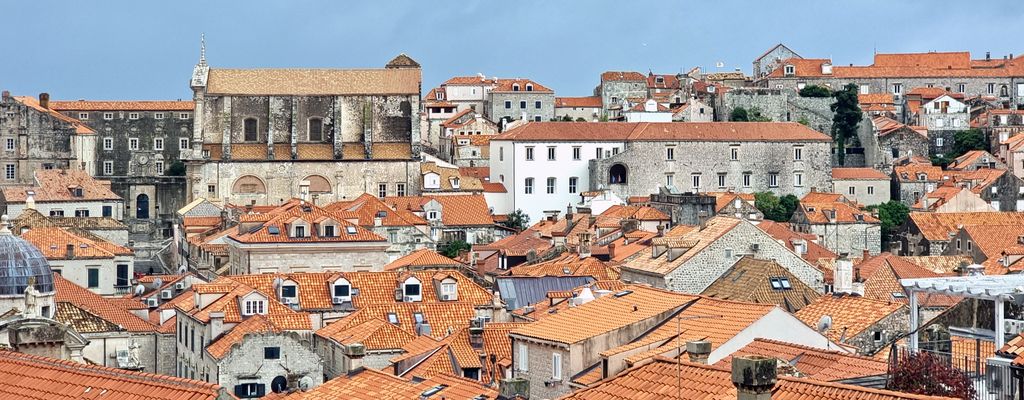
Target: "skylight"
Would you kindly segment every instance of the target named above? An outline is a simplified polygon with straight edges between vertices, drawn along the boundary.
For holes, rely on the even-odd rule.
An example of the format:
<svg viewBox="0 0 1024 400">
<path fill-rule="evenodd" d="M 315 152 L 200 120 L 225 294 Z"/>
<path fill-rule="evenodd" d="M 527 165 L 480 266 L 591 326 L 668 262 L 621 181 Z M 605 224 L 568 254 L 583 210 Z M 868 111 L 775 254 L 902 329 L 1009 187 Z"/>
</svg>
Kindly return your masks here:
<svg viewBox="0 0 1024 400">
<path fill-rule="evenodd" d="M 356 234 L 356 228 L 353 226 L 347 226 L 346 229 L 347 234 L 354 235 L 352 234 Z"/>
<path fill-rule="evenodd" d="M 272 235 L 276 235 L 280 233 L 280 231 L 278 227 L 276 226 L 269 226 L 267 229 L 268 233 Z"/>
<path fill-rule="evenodd" d="M 769 279 L 773 290 L 788 290 L 792 289 L 791 283 L 787 277 L 770 277 Z"/>
<path fill-rule="evenodd" d="M 393 324 L 397 325 L 399 322 L 397 315 L 398 314 L 392 313 L 388 313 L 387 316 L 388 321 Z"/>
</svg>

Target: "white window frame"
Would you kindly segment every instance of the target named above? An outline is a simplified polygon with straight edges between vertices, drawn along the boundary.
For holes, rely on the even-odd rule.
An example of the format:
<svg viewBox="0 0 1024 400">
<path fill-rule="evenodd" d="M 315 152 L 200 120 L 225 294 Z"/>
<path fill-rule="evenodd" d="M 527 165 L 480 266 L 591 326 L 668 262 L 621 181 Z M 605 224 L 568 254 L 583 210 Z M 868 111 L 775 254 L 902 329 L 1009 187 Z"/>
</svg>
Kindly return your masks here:
<svg viewBox="0 0 1024 400">
<path fill-rule="evenodd" d="M 552 352 L 552 374 L 551 379 L 559 381 L 562 379 L 562 357 L 560 353 Z"/>
<path fill-rule="evenodd" d="M 519 342 L 517 345 L 518 351 L 516 355 L 517 369 L 522 372 L 529 372 L 529 364 L 528 347 L 525 343 Z"/>
<path fill-rule="evenodd" d="M 581 151 L 582 151 L 580 146 L 574 146 L 573 149 L 573 160 L 581 160 Z"/>
<path fill-rule="evenodd" d="M 112 112 L 107 112 L 103 113 L 103 119 L 106 120 L 113 120 L 114 118 L 114 113 Z"/>
<path fill-rule="evenodd" d="M 88 120 L 89 118 L 89 113 L 85 112 L 80 112 L 78 115 L 78 119 L 83 120 Z"/>
<path fill-rule="evenodd" d="M 675 159 L 675 147 L 673 146 L 666 146 L 666 150 L 665 155 L 667 161 L 674 161 Z"/>
<path fill-rule="evenodd" d="M 665 175 L 665 179 L 666 187 L 670 187 L 674 186 L 674 174 L 670 173 L 669 173 Z"/>
<path fill-rule="evenodd" d="M 546 180 L 546 194 L 553 194 L 557 193 L 557 178 L 553 177 L 548 177 Z"/>
<path fill-rule="evenodd" d="M 159 120 L 160 120 L 164 119 L 165 114 L 162 112 L 158 112 L 154 113 L 154 119 Z"/>
<path fill-rule="evenodd" d="M 5 180 L 11 181 L 16 179 L 17 175 L 17 169 L 16 164 L 10 163 L 5 164 L 4 171 L 5 176 Z"/>
<path fill-rule="evenodd" d="M 179 150 L 187 150 L 189 147 L 190 142 L 189 138 L 179 138 Z"/>
<path fill-rule="evenodd" d="M 691 187 L 695 189 L 699 189 L 701 186 L 701 174 L 697 173 L 693 173 L 695 174 L 691 174 Z"/>
<path fill-rule="evenodd" d="M 533 194 L 534 186 L 534 178 L 532 177 L 528 177 L 524 179 L 524 194 Z"/>
<path fill-rule="evenodd" d="M 8 151 L 14 151 L 16 148 L 16 142 L 15 138 L 6 138 L 5 143 L 6 141 L 5 148 Z"/>
<path fill-rule="evenodd" d="M 718 187 L 720 188 L 724 188 L 728 185 L 726 185 L 727 181 L 727 173 L 719 173 L 718 175 L 717 173 Z"/>
<path fill-rule="evenodd" d="M 155 161 L 155 167 L 157 176 L 158 175 L 164 175 L 165 170 L 164 167 L 164 162 L 162 161 Z"/>
<path fill-rule="evenodd" d="M 139 139 L 137 138 L 129 138 L 129 150 L 139 150 Z"/>
<path fill-rule="evenodd" d="M 740 146 L 732 145 L 734 146 L 730 146 L 730 160 L 733 161 L 738 161 L 739 159 L 739 152 Z"/>
<path fill-rule="evenodd" d="M 109 137 L 105 137 L 104 139 L 103 137 L 103 149 L 106 150 L 113 150 L 114 148 L 113 142 L 113 138 Z"/>
<path fill-rule="evenodd" d="M 103 175 L 107 175 L 108 176 L 113 175 L 113 162 L 111 161 L 104 161 L 103 164 Z"/>
<path fill-rule="evenodd" d="M 181 112 L 183 113 L 179 113 L 178 118 L 184 120 L 190 119 L 190 113 L 186 112 Z"/>
<path fill-rule="evenodd" d="M 794 187 L 802 187 L 803 185 L 803 173 L 794 173 Z"/>
<path fill-rule="evenodd" d="M 793 148 L 794 152 L 793 151 L 794 157 L 794 161 L 801 161 L 803 160 L 802 153 L 803 147 L 801 146 L 797 146 Z"/>
<path fill-rule="evenodd" d="M 578 177 L 569 177 L 568 182 L 568 193 L 573 194 L 577 193 L 578 185 Z"/>
<path fill-rule="evenodd" d="M 533 161 L 534 159 L 534 147 L 532 146 L 527 146 L 525 149 L 525 160 L 528 161 Z"/>
<path fill-rule="evenodd" d="M 159 151 L 164 150 L 164 139 L 162 138 L 154 138 L 153 147 L 154 150 Z"/>
<path fill-rule="evenodd" d="M 555 146 L 548 146 L 547 149 L 547 160 L 550 161 L 556 161 L 557 154 L 557 150 Z"/>
<path fill-rule="evenodd" d="M 771 188 L 775 188 L 779 187 L 778 182 L 778 173 L 769 173 L 768 176 L 768 186 Z"/>
<path fill-rule="evenodd" d="M 747 188 L 751 187 L 752 174 L 750 173 L 744 173 L 743 176 L 743 187 Z"/>
<path fill-rule="evenodd" d="M 136 120 L 140 119 L 141 114 L 138 112 L 131 112 L 128 114 L 128 118 L 131 120 Z"/>
</svg>

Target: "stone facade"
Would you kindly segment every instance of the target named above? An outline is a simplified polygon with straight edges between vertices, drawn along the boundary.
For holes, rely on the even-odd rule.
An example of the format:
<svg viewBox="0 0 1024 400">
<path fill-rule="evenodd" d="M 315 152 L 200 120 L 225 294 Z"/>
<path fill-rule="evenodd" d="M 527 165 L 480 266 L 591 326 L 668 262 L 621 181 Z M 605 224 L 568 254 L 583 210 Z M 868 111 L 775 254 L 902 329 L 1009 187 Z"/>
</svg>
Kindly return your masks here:
<svg viewBox="0 0 1024 400">
<path fill-rule="evenodd" d="M 311 378 L 314 387 L 323 383 L 324 371 L 322 360 L 311 348 L 308 340 L 293 332 L 283 332 L 279 333 L 259 333 L 246 335 L 240 345 L 235 345 L 223 359 L 217 360 L 208 357 L 208 362 L 215 363 L 216 379 L 207 381 L 218 384 L 232 392 L 237 394 L 236 385 L 255 383 L 265 385 L 265 393 L 272 393 L 272 382 L 276 379 L 280 382 L 283 377 L 287 388 L 298 388 L 298 379 Z M 265 350 L 269 347 L 279 348 L 279 359 L 265 359 Z"/>
<path fill-rule="evenodd" d="M 841 194 L 850 200 L 866 206 L 876 205 L 887 202 L 891 199 L 891 181 L 888 179 L 843 179 L 833 178 L 833 192 Z"/>
<path fill-rule="evenodd" d="M 226 241 L 228 245 L 230 272 L 235 275 L 245 274 L 331 271 L 378 271 L 390 261 L 386 250 L 389 245 L 385 242 L 379 243 L 375 242 L 348 244 L 317 243 L 304 246 L 303 242 L 294 245 L 284 244 L 255 245 L 241 244 L 229 238 Z"/>
<path fill-rule="evenodd" d="M 877 223 L 852 223 L 824 224 L 811 224 L 804 221 L 797 221 L 794 214 L 794 224 L 800 231 L 813 234 L 820 238 L 818 243 L 836 254 L 844 253 L 854 255 L 861 254 L 866 250 L 872 255 L 880 253 L 881 237 L 880 238 L 881 226 Z"/>
<path fill-rule="evenodd" d="M 770 191 L 780 195 L 792 194 L 801 197 L 813 188 L 831 188 L 830 142 L 824 141 L 807 142 L 789 141 L 754 142 L 703 141 L 699 142 L 633 141 L 627 143 L 624 151 L 603 159 L 591 161 L 590 176 L 590 190 L 607 187 L 620 197 L 643 196 L 658 192 L 662 187 L 672 186 L 674 190 L 707 192 L 731 190 L 744 193 Z M 613 182 L 610 172 L 614 166 L 624 167 L 627 174 L 625 182 Z M 667 160 L 668 147 L 674 147 L 673 160 Z M 800 148 L 800 160 L 795 160 L 795 148 Z M 733 148 L 737 151 L 735 160 L 732 159 Z"/>
<path fill-rule="evenodd" d="M 503 119 L 516 120 L 524 119 L 528 121 L 548 121 L 554 118 L 555 114 L 554 107 L 555 96 L 553 92 L 538 92 L 518 91 L 512 92 L 492 91 L 490 95 L 489 110 L 489 119 L 493 121 L 499 121 Z"/>
<path fill-rule="evenodd" d="M 0 105 L 0 185 L 9 185 L 13 184 L 28 185 L 34 184 L 34 171 L 44 169 L 74 169 L 95 172 L 95 133 L 78 121 L 48 109 L 49 95 L 45 93 L 41 94 L 39 100 L 29 97 L 14 97 L 4 90 Z"/>
<path fill-rule="evenodd" d="M 785 76 L 781 77 L 769 77 L 762 80 L 762 85 L 771 88 L 784 89 L 797 89 L 800 84 L 825 86 L 833 88 L 841 88 L 847 84 L 852 83 L 860 87 L 861 93 L 893 93 L 895 88 L 898 84 L 902 93 L 911 88 L 928 87 L 948 88 L 952 91 L 963 94 L 967 97 L 982 95 L 987 95 L 990 82 L 997 88 L 1004 86 L 1011 87 L 1018 81 L 1024 83 L 1024 78 L 1005 76 L 1000 77 L 994 76 L 989 77 L 955 76 L 950 74 L 945 76 L 930 77 L 920 76 L 892 77 L 839 77 L 827 75 L 808 77 Z M 999 98 L 1014 104 L 1024 104 L 1024 92 L 1019 92 Z M 963 90 L 959 90 L 962 84 Z"/>
<path fill-rule="evenodd" d="M 530 383 L 530 392 L 531 398 L 553 399 L 567 394 L 575 390 L 569 385 L 572 375 L 566 376 L 568 371 L 574 374 L 582 371 L 572 369 L 570 363 L 571 355 L 569 349 L 554 344 L 531 342 L 525 346 L 528 368 L 524 370 L 516 370 L 515 377 L 527 379 Z M 560 355 L 562 376 L 557 378 L 553 376 L 555 365 L 555 354 Z M 522 348 L 514 344 L 514 351 L 521 351 Z M 513 343 L 526 343 L 514 339 Z M 583 355 L 575 355 L 580 358 Z"/>
<path fill-rule="evenodd" d="M 890 342 L 909 331 L 909 311 L 905 308 L 901 308 L 895 312 L 879 320 L 860 333 L 854 336 L 849 337 L 841 344 L 851 346 L 857 349 L 857 354 L 866 355 L 873 355 L 877 353 L 885 347 L 891 344 Z"/>
<path fill-rule="evenodd" d="M 752 63 L 752 76 L 756 78 L 765 76 L 779 66 L 782 60 L 793 58 L 801 58 L 798 54 L 783 44 L 779 43 L 757 58 Z"/>
<path fill-rule="evenodd" d="M 979 193 L 982 199 L 989 203 L 996 211 L 1024 211 L 1024 180 L 1013 174 L 1008 172 L 1003 174 Z"/>
<path fill-rule="evenodd" d="M 605 72 L 602 76 L 601 84 L 595 90 L 595 95 L 601 97 L 603 111 L 603 115 L 609 118 L 617 117 L 622 108 L 623 103 L 628 99 L 646 99 L 648 96 L 647 80 L 646 76 L 636 72 Z M 612 109 L 617 107 L 614 113 Z"/>
<path fill-rule="evenodd" d="M 831 97 L 823 98 L 800 97 L 796 90 L 788 89 L 760 89 L 751 88 L 730 90 L 720 97 L 722 105 L 717 106 L 719 121 L 726 121 L 732 111 L 736 108 L 741 107 L 749 111 L 756 109 L 764 116 L 776 122 L 804 122 L 813 129 L 827 134 L 831 132 L 832 121 L 834 114 L 831 110 L 831 104 L 835 102 Z"/>
</svg>

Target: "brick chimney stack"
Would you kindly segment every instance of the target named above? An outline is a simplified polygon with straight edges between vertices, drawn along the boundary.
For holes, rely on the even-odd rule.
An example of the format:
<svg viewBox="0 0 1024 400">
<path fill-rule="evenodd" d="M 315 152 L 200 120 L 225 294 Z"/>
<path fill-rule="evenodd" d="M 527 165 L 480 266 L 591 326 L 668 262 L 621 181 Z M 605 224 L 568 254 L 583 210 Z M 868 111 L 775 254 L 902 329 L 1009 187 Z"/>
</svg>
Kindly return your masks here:
<svg viewBox="0 0 1024 400">
<path fill-rule="evenodd" d="M 44 92 L 45 93 L 40 93 L 38 97 L 40 106 L 45 109 L 49 109 L 49 94 Z"/>
<path fill-rule="evenodd" d="M 759 356 L 738 356 L 733 358 L 731 374 L 733 383 L 737 389 L 737 400 L 770 400 L 773 389 L 777 381 L 777 363 L 774 358 Z"/>
<path fill-rule="evenodd" d="M 689 356 L 691 362 L 701 364 L 708 364 L 708 361 L 712 346 L 710 341 L 703 340 L 698 341 L 690 341 L 686 343 L 686 350 Z"/>
<path fill-rule="evenodd" d="M 66 259 L 70 260 L 74 259 L 75 255 L 75 245 L 69 242 L 66 246 Z"/>
</svg>

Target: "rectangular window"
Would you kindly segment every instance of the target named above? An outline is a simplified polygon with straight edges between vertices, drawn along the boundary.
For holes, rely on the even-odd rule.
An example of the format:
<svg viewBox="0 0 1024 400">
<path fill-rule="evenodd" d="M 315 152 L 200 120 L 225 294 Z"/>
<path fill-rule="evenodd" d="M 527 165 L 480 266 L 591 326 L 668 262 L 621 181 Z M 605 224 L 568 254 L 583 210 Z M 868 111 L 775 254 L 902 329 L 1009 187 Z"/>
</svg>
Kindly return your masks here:
<svg viewBox="0 0 1024 400">
<path fill-rule="evenodd" d="M 397 183 L 396 186 L 396 195 L 399 196 L 405 196 L 406 194 L 406 184 L 404 183 Z"/>
<path fill-rule="evenodd" d="M 534 178 L 530 177 L 531 178 L 525 178 L 524 185 L 524 193 L 527 194 L 533 194 Z"/>
<path fill-rule="evenodd" d="M 578 177 L 570 177 L 568 182 L 568 193 L 573 194 L 577 193 Z"/>
<path fill-rule="evenodd" d="M 335 226 L 331 225 L 326 225 L 324 226 L 323 227 L 323 236 L 326 237 L 335 237 Z"/>
<path fill-rule="evenodd" d="M 524 343 L 517 343 L 518 351 L 516 355 L 518 363 L 518 370 L 522 372 L 527 372 L 529 369 L 528 350 L 528 346 Z"/>
<path fill-rule="evenodd" d="M 103 149 L 106 150 L 113 150 L 113 138 L 105 137 L 107 138 L 103 138 Z"/>
<path fill-rule="evenodd" d="M 385 183 L 380 183 L 378 186 L 378 197 L 383 198 L 387 196 L 387 184 Z"/>
<path fill-rule="evenodd" d="M 129 138 L 129 150 L 139 150 L 139 139 L 137 138 Z"/>
<path fill-rule="evenodd" d="M 602 159 L 603 157 L 603 150 L 601 147 L 597 147 L 599 148 L 596 148 L 596 159 Z"/>
<path fill-rule="evenodd" d="M 499 161 L 503 161 L 504 159 L 504 147 L 499 147 Z"/>
<path fill-rule="evenodd" d="M 154 150 L 163 150 L 164 148 L 164 139 L 162 138 L 154 138 Z"/>
<path fill-rule="evenodd" d="M 675 159 L 674 156 L 674 152 L 675 148 L 673 147 L 666 147 L 666 160 L 667 160 L 671 161 Z"/>
<path fill-rule="evenodd" d="M 547 184 L 546 190 L 547 194 L 554 194 L 556 190 L 556 178 L 552 177 L 548 177 L 546 182 Z"/>
<path fill-rule="evenodd" d="M 87 285 L 88 283 L 88 288 L 99 288 L 99 274 L 100 272 L 98 268 L 88 268 L 87 270 L 88 280 Z"/>
<path fill-rule="evenodd" d="M 725 173 L 720 173 L 717 175 L 718 187 L 721 188 L 725 188 L 726 186 L 726 180 L 727 174 Z"/>
<path fill-rule="evenodd" d="M 113 162 L 111 161 L 104 161 L 103 164 L 103 174 L 106 175 L 113 175 Z"/>
<path fill-rule="evenodd" d="M 102 216 L 105 217 L 112 217 L 112 206 L 104 205 L 106 206 L 102 206 Z"/>
<path fill-rule="evenodd" d="M 734 161 L 738 160 L 739 152 L 739 147 L 737 146 L 731 146 L 730 149 L 730 160 Z"/>
<path fill-rule="evenodd" d="M 164 169 L 164 165 L 163 161 L 156 161 L 155 164 L 155 170 L 157 175 L 163 175 L 165 171 Z"/>
<path fill-rule="evenodd" d="M 747 172 L 746 171 L 743 175 L 743 187 L 745 187 L 749 188 L 751 185 L 751 173 Z"/>
<path fill-rule="evenodd" d="M 892 87 L 893 94 L 898 96 L 902 94 L 903 85 L 900 83 L 894 83 Z"/>
<path fill-rule="evenodd" d="M 165 119 L 164 118 L 164 116 L 165 114 L 161 112 L 157 112 L 155 113 L 154 114 L 154 119 L 159 120 Z"/>
<path fill-rule="evenodd" d="M 87 209 L 77 209 L 79 210 L 75 210 L 75 217 L 79 217 L 80 218 L 85 217 L 89 217 L 90 215 L 89 210 Z"/>
<path fill-rule="evenodd" d="M 617 155 L 619 152 L 619 148 L 617 147 L 613 147 L 612 150 L 612 155 Z"/>
<path fill-rule="evenodd" d="M 856 188 L 852 186 L 848 188 L 848 194 L 851 195 L 855 195 L 856 193 Z"/>
<path fill-rule="evenodd" d="M 557 353 L 552 353 L 552 380 L 562 380 L 562 359 L 561 354 Z"/>
<path fill-rule="evenodd" d="M 870 90 L 870 86 L 867 84 L 861 84 L 860 87 L 860 94 L 869 94 Z"/>
<path fill-rule="evenodd" d="M 505 101 L 505 105 L 504 103 L 506 109 L 511 109 L 512 107 L 512 102 L 510 101 Z"/>
<path fill-rule="evenodd" d="M 541 103 L 541 101 L 535 101 L 535 109 L 540 109 L 542 108 Z"/>
<path fill-rule="evenodd" d="M 103 119 L 106 120 L 112 120 L 114 117 L 114 113 L 110 112 L 105 112 L 103 115 Z"/>
<path fill-rule="evenodd" d="M 527 107 L 527 102 L 525 101 L 520 101 L 519 108 L 524 109 L 528 108 Z"/>
<path fill-rule="evenodd" d="M 801 173 L 795 173 L 794 176 L 794 186 L 797 187 L 802 187 L 803 185 L 803 174 Z"/>
<path fill-rule="evenodd" d="M 874 187 L 872 186 L 868 186 L 867 189 L 867 194 L 869 195 L 873 195 L 874 193 Z"/>
<path fill-rule="evenodd" d="M 547 147 L 547 160 L 552 161 L 556 160 L 556 147 L 552 146 L 548 146 L 550 147 Z"/>
<path fill-rule="evenodd" d="M 81 120 L 88 120 L 89 118 L 89 114 L 85 112 L 82 112 L 78 114 L 78 118 Z"/>
<path fill-rule="evenodd" d="M 537 122 L 541 122 L 542 120 L 542 116 L 538 115 L 537 114 L 534 118 L 534 121 Z"/>
<path fill-rule="evenodd" d="M 190 114 L 186 112 L 187 113 L 179 113 L 179 119 L 181 119 L 186 120 L 190 118 Z"/>
<path fill-rule="evenodd" d="M 526 147 L 525 159 L 528 161 L 532 161 L 534 158 L 534 148 L 532 147 Z"/>
<path fill-rule="evenodd" d="M 7 180 L 15 180 L 16 178 L 16 165 L 14 164 L 7 164 L 6 163 L 4 172 L 6 181 Z"/>
<path fill-rule="evenodd" d="M 214 185 L 208 185 L 207 187 L 209 195 L 210 193 L 211 195 L 216 193 L 216 186 Z"/>
<path fill-rule="evenodd" d="M 50 210 L 49 215 L 52 217 L 63 217 L 64 215 L 64 211 L 62 210 L 56 209 L 58 210 Z"/>
<path fill-rule="evenodd" d="M 701 185 L 701 175 L 699 174 L 692 174 L 691 177 L 692 183 L 692 187 L 695 189 L 699 189 Z"/>
<path fill-rule="evenodd" d="M 581 147 L 578 146 L 574 146 L 573 149 L 573 160 L 580 160 L 581 158 Z"/>
<path fill-rule="evenodd" d="M 964 83 L 961 83 L 957 84 L 957 92 L 960 93 L 965 93 L 966 91 L 966 86 Z"/>
<path fill-rule="evenodd" d="M 666 174 L 665 178 L 666 186 L 667 187 L 673 187 L 674 185 L 674 174 Z"/>
<path fill-rule="evenodd" d="M 7 151 L 11 151 L 15 150 L 15 139 L 13 138 L 7 138 L 5 147 Z"/>
<path fill-rule="evenodd" d="M 769 187 L 778 187 L 778 174 L 776 173 L 769 173 L 768 176 L 769 183 Z"/>
<path fill-rule="evenodd" d="M 185 150 L 189 148 L 189 139 L 187 138 L 179 138 L 179 150 Z"/>
<path fill-rule="evenodd" d="M 794 150 L 794 161 L 798 161 L 802 160 L 802 147 L 795 147 Z"/>
<path fill-rule="evenodd" d="M 944 145 L 944 138 L 940 137 L 939 137 L 937 138 L 936 139 L 936 146 L 941 147 Z M 939 121 L 938 126 L 940 127 L 942 126 L 941 122 L 943 121 L 941 120 L 937 120 L 938 123 Z"/>
<path fill-rule="evenodd" d="M 271 360 L 275 360 L 280 359 L 280 347 L 273 346 L 275 347 L 264 347 L 264 359 Z"/>
<path fill-rule="evenodd" d="M 133 112 L 129 113 L 129 119 L 132 120 L 136 120 L 140 118 L 140 114 L 136 112 Z"/>
</svg>

